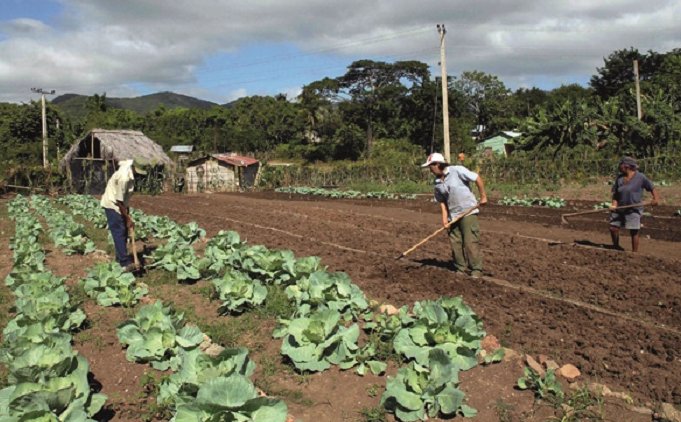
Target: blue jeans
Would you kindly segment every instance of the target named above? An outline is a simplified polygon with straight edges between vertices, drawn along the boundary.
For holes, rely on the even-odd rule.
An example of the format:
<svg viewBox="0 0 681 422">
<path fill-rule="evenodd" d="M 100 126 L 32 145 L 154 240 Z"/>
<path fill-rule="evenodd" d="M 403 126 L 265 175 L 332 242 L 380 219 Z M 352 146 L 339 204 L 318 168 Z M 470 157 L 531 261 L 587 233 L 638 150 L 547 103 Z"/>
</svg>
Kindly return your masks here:
<svg viewBox="0 0 681 422">
<path fill-rule="evenodd" d="M 114 243 L 116 259 L 119 264 L 124 267 L 132 263 L 132 259 L 130 255 L 128 255 L 127 248 L 127 238 L 128 234 L 126 225 L 122 215 L 112 209 L 104 208 L 107 219 L 108 227 L 111 233 Z"/>
</svg>

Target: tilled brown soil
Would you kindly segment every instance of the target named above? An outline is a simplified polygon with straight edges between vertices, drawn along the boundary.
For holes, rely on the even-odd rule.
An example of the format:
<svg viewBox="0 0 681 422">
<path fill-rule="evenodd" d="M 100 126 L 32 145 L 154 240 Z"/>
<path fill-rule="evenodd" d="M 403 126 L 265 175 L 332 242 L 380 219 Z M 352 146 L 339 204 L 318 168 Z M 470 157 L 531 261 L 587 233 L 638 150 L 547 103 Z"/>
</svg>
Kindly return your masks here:
<svg viewBox="0 0 681 422">
<path fill-rule="evenodd" d="M 681 403 L 681 250 L 678 243 L 658 239 L 679 239 L 678 220 L 646 217 L 640 254 L 609 250 L 599 246 L 609 241 L 603 215 L 575 218 L 567 228 L 560 224 L 560 210 L 490 207 L 482 211 L 481 223 L 486 264 L 485 278 L 477 280 L 450 272 L 449 246 L 444 236 L 435 239 L 405 259 L 396 262 L 396 256 L 439 227 L 436 206 L 426 201 L 353 201 L 303 200 L 285 195 L 206 195 L 166 195 L 158 197 L 134 197 L 133 204 L 148 213 L 170 216 L 180 222 L 196 221 L 212 235 L 222 229 L 236 230 L 251 243 L 293 250 L 297 256 L 318 255 L 331 270 L 348 272 L 369 297 L 388 301 L 400 305 L 444 295 L 462 295 L 484 320 L 488 331 L 500 337 L 503 344 L 521 351 L 548 354 L 563 362 L 573 362 L 589 377 L 636 393 L 642 398 Z M 645 237 L 653 225 L 667 235 Z M 623 245 L 628 248 L 627 240 L 623 235 Z"/>
</svg>

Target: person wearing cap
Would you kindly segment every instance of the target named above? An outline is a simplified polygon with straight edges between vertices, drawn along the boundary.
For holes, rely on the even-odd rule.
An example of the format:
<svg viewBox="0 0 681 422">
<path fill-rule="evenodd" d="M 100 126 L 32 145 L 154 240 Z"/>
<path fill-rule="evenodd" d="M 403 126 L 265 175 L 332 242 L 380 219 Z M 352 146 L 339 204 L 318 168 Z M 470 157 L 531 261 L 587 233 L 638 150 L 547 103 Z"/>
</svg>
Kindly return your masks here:
<svg viewBox="0 0 681 422">
<path fill-rule="evenodd" d="M 134 223 L 129 212 L 129 200 L 134 190 L 134 174 L 143 175 L 147 174 L 140 165 L 131 160 L 124 160 L 119 162 L 119 167 L 113 174 L 108 181 L 105 191 L 101 199 L 100 204 L 104 209 L 107 219 L 107 224 L 114 242 L 116 261 L 127 271 L 133 270 L 133 261 L 127 252 L 127 246 L 128 230 L 134 228 Z"/>
<path fill-rule="evenodd" d="M 658 191 L 650 180 L 643 174 L 639 172 L 637 162 L 631 157 L 623 157 L 620 161 L 618 166 L 619 174 L 613 183 L 612 192 L 611 212 L 609 226 L 612 242 L 615 249 L 623 250 L 619 242 L 619 234 L 620 228 L 624 228 L 630 231 L 633 252 L 637 252 L 639 248 L 639 231 L 641 226 L 640 221 L 643 211 L 643 207 L 638 207 L 616 210 L 615 208 L 623 206 L 638 204 L 642 202 L 643 194 L 644 189 L 651 193 L 653 197 L 650 205 L 657 206 L 660 200 Z"/>
<path fill-rule="evenodd" d="M 468 208 L 478 205 L 484 205 L 488 203 L 483 180 L 478 174 L 461 165 L 449 165 L 441 153 L 432 153 L 421 167 L 428 167 L 432 174 L 436 176 L 434 191 L 435 200 L 440 204 L 442 223 L 445 227 L 461 213 Z M 479 278 L 482 274 L 482 257 L 479 244 L 480 238 L 480 232 L 477 214 L 480 211 L 476 210 L 449 226 L 449 236 L 454 264 L 455 272 L 465 272 L 468 268 L 473 278 Z M 470 185 L 472 181 L 477 186 L 480 196 L 480 200 L 478 203 Z"/>
</svg>

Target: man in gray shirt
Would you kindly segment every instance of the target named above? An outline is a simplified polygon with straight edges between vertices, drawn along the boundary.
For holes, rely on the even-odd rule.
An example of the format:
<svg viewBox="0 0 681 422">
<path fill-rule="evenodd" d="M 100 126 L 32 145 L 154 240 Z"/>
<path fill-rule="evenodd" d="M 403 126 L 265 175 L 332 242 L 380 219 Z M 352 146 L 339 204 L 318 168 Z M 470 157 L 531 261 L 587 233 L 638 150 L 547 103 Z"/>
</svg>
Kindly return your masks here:
<svg viewBox="0 0 681 422">
<path fill-rule="evenodd" d="M 483 180 L 479 175 L 463 166 L 450 166 L 440 153 L 432 153 L 422 167 L 429 167 L 432 174 L 436 176 L 434 192 L 435 199 L 440 205 L 443 225 L 446 226 L 466 209 L 478 205 L 484 205 L 488 203 Z M 482 258 L 479 245 L 480 233 L 477 215 L 479 211 L 476 209 L 470 214 L 464 217 L 449 227 L 449 235 L 455 269 L 458 272 L 463 272 L 469 269 L 472 277 L 479 278 L 482 274 Z M 480 194 L 479 204 L 470 187 L 471 182 L 475 183 Z"/>
</svg>

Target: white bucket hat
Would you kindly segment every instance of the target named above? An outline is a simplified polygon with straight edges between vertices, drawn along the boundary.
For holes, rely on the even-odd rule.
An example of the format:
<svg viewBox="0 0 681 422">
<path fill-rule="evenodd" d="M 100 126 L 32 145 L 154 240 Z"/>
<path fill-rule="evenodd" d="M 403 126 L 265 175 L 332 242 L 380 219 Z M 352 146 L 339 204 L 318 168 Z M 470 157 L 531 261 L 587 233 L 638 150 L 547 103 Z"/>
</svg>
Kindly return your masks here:
<svg viewBox="0 0 681 422">
<path fill-rule="evenodd" d="M 434 163 L 445 163 L 446 165 L 446 161 L 443 155 L 439 153 L 433 153 L 428 156 L 426 163 L 422 164 L 421 167 L 427 167 Z"/>
</svg>

